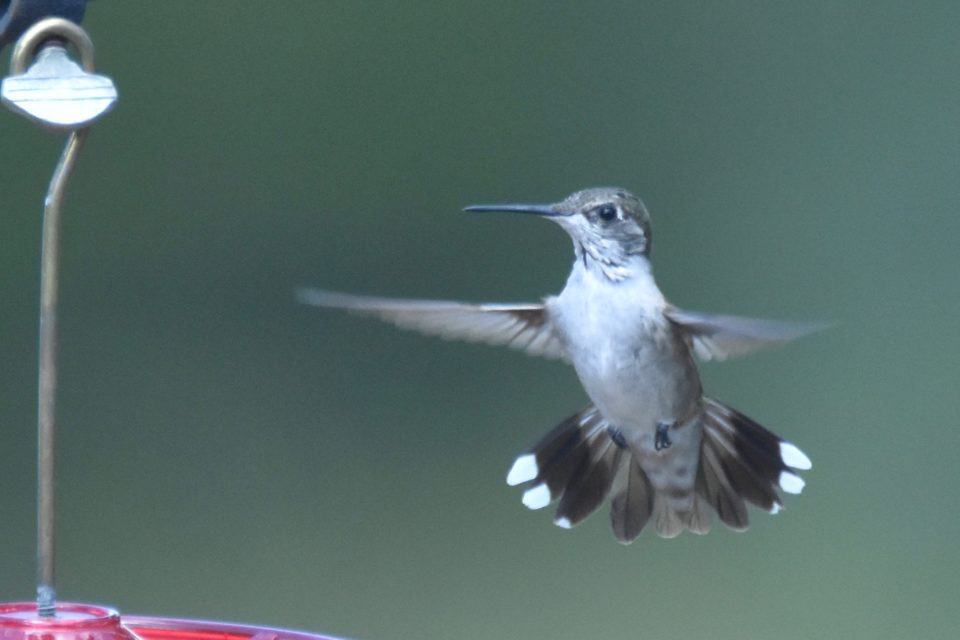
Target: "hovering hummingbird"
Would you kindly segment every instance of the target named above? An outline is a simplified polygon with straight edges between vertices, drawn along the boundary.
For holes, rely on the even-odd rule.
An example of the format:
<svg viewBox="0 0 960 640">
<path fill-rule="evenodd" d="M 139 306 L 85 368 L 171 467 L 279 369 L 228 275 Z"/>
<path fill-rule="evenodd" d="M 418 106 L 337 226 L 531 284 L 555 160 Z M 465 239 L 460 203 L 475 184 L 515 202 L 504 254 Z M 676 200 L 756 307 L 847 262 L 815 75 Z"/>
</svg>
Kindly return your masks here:
<svg viewBox="0 0 960 640">
<path fill-rule="evenodd" d="M 651 226 L 649 213 L 639 198 L 620 188 L 592 188 L 576 192 L 556 204 L 505 204 L 468 206 L 464 211 L 530 213 L 558 223 L 573 240 L 575 259 L 563 292 L 538 304 L 478 304 L 358 296 L 313 289 L 298 291 L 303 303 L 371 315 L 424 333 L 512 347 L 536 355 L 566 360 L 571 363 L 593 404 L 566 419 L 517 458 L 505 478 L 509 485 L 524 485 L 523 505 L 536 510 L 558 501 L 554 523 L 566 529 L 578 524 L 598 508 L 611 493 L 611 524 L 616 539 L 630 544 L 651 519 L 659 536 L 672 538 L 686 529 L 699 534 L 709 531 L 712 511 L 730 528 L 743 531 L 748 526 L 747 502 L 775 514 L 783 507 L 778 491 L 799 495 L 805 483 L 794 471 L 811 469 L 811 460 L 798 448 L 731 407 L 704 395 L 694 358 L 721 360 L 790 341 L 821 327 L 812 324 L 779 322 L 686 311 L 669 304 L 655 282 L 650 264 Z"/>
</svg>

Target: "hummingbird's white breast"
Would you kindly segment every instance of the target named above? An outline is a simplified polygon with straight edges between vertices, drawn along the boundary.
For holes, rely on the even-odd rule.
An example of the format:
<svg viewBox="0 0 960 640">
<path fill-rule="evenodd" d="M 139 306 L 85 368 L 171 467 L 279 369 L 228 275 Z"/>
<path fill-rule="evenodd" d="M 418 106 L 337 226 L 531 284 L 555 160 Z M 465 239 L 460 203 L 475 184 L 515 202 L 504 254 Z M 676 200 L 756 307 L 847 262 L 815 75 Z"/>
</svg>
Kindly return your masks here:
<svg viewBox="0 0 960 640">
<path fill-rule="evenodd" d="M 683 422 L 695 415 L 701 396 L 700 380 L 688 347 L 664 313 L 667 303 L 655 283 L 647 259 L 637 259 L 631 266 L 631 276 L 615 283 L 600 272 L 577 261 L 561 295 L 547 301 L 549 312 L 581 381 L 590 398 L 608 421 L 642 449 L 652 446 L 657 423 Z"/>
</svg>

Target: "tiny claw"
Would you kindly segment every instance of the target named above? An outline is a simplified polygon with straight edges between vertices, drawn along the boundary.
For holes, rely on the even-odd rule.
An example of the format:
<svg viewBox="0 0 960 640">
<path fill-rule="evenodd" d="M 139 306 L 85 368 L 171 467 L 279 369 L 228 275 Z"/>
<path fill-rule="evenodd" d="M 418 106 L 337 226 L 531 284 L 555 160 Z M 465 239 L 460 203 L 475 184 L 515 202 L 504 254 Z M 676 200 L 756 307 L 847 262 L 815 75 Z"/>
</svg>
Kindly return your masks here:
<svg viewBox="0 0 960 640">
<path fill-rule="evenodd" d="M 672 423 L 666 423 L 662 422 L 657 425 L 657 427 L 654 444 L 655 450 L 658 452 L 668 448 L 672 445 L 672 441 L 670 440 L 668 432 L 672 425 Z"/>
</svg>

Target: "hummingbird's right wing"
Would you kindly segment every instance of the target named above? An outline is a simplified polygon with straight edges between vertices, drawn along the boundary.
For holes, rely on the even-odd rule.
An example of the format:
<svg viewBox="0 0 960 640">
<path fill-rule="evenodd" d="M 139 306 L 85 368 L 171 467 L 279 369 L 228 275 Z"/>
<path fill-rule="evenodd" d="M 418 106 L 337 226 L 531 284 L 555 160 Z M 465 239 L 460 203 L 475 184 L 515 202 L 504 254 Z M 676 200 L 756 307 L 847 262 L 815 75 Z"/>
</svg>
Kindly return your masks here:
<svg viewBox="0 0 960 640">
<path fill-rule="evenodd" d="M 704 360 L 722 360 L 747 354 L 760 349 L 783 344 L 825 328 L 826 323 L 798 322 L 788 322 L 695 312 L 669 307 L 665 312 L 669 319 L 683 331 L 697 356 Z"/>
<path fill-rule="evenodd" d="M 447 339 L 459 339 L 496 345 L 503 345 L 522 350 L 529 354 L 558 359 L 566 357 L 566 352 L 554 331 L 543 304 L 473 304 L 445 301 L 414 300 L 361 296 L 315 289 L 299 289 L 296 296 L 303 303 L 321 307 L 343 309 L 363 315 L 371 315 L 390 322 L 402 328 L 416 330 L 429 335 L 437 335 Z"/>
</svg>

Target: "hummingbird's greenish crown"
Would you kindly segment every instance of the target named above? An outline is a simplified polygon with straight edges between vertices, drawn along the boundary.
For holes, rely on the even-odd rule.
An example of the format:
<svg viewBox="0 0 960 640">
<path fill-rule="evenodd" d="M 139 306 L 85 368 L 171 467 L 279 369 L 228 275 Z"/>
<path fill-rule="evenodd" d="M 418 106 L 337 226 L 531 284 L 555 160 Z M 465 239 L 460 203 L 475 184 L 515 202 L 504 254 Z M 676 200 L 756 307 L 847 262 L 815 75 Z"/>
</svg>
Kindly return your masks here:
<svg viewBox="0 0 960 640">
<path fill-rule="evenodd" d="M 609 223 L 618 220 L 627 220 L 632 219 L 641 225 L 650 226 L 650 216 L 641 199 L 624 189 L 615 187 L 596 187 L 581 190 L 573 193 L 553 207 L 570 215 L 578 213 L 596 221 Z"/>
</svg>

